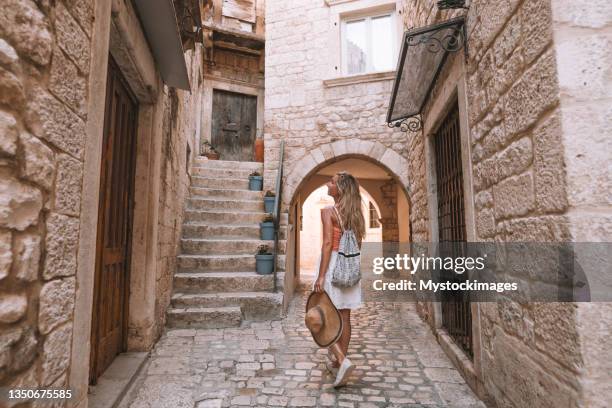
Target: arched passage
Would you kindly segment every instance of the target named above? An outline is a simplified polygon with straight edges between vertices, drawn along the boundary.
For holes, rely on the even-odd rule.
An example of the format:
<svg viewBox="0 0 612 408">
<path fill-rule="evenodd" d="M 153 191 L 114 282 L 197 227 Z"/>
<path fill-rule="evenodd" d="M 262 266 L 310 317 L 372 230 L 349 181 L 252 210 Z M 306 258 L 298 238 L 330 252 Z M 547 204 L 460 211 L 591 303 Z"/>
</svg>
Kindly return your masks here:
<svg viewBox="0 0 612 408">
<path fill-rule="evenodd" d="M 302 211 L 304 203 L 311 193 L 322 186 L 338 171 L 346 170 L 355 176 L 367 194 L 362 194 L 362 199 L 367 195 L 370 201 L 376 203 L 375 208 L 380 217 L 382 231 L 381 242 L 410 242 L 410 202 L 406 186 L 408 185 L 408 167 L 405 159 L 395 152 L 376 142 L 356 143 L 350 148 L 360 153 L 348 152 L 345 143 L 343 151 L 333 144 L 319 147 L 315 153 L 311 152 L 301 159 L 293 162 L 283 185 L 283 203 L 289 214 L 289 228 L 287 233 L 285 288 L 287 302 L 300 280 L 300 259 L 302 250 L 320 251 L 320 247 L 316 248 L 311 244 L 302 248 L 300 237 Z M 309 222 L 320 222 L 320 218 L 312 218 Z M 327 151 L 328 159 L 319 156 Z M 311 254 L 317 259 L 319 254 Z M 364 151 L 375 156 L 366 155 Z"/>
<path fill-rule="evenodd" d="M 328 144 L 320 145 L 292 163 L 287 163 L 285 169 L 286 176 L 283 182 L 283 203 L 288 206 L 295 198 L 295 194 L 311 176 L 317 173 L 320 169 L 342 160 L 353 158 L 372 163 L 385 170 L 397 181 L 408 198 L 407 188 L 409 184 L 408 165 L 407 160 L 395 151 L 376 141 L 359 140 L 353 141 L 340 140 Z"/>
</svg>

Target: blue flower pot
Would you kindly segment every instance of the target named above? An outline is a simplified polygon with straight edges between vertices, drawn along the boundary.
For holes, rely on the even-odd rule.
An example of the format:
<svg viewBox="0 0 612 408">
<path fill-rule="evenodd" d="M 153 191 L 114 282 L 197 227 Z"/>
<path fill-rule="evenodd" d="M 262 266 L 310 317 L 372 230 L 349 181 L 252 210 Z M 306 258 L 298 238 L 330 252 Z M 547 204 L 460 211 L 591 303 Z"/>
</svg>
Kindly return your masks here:
<svg viewBox="0 0 612 408">
<path fill-rule="evenodd" d="M 263 187 L 263 176 L 249 176 L 249 190 L 254 191 L 262 191 Z"/>
<path fill-rule="evenodd" d="M 260 224 L 260 239 L 263 240 L 274 240 L 274 223 L 272 222 L 263 222 L 261 223 Z"/>
<path fill-rule="evenodd" d="M 268 213 L 272 213 L 274 209 L 274 207 L 275 197 L 264 197 L 264 202 L 265 212 Z"/>
<path fill-rule="evenodd" d="M 256 270 L 257 274 L 263 275 L 272 274 L 274 265 L 273 264 L 274 259 L 274 255 L 270 254 L 262 255 L 259 254 L 255 255 L 256 259 Z"/>
</svg>

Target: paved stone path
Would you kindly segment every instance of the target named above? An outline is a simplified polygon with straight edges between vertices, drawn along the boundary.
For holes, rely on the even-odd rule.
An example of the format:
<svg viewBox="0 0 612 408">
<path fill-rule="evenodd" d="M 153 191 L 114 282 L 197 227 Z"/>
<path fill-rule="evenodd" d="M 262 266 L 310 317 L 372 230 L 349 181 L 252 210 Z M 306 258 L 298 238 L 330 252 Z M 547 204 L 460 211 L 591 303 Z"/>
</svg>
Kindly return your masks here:
<svg viewBox="0 0 612 408">
<path fill-rule="evenodd" d="M 324 369 L 325 351 L 317 348 L 303 322 L 306 293 L 295 295 L 285 320 L 268 322 L 244 322 L 240 328 L 194 330 L 186 329 L 171 329 L 166 332 L 154 349 L 148 366 L 144 368 L 130 393 L 129 404 L 121 404 L 133 408 L 196 408 L 245 406 L 316 407 L 323 406 L 364 408 L 369 407 L 484 407 L 454 368 L 425 325 L 411 308 L 408 313 L 400 314 L 398 306 L 387 303 L 370 303 L 354 313 L 353 338 L 349 349 L 351 360 L 357 365 L 347 386 L 337 390 L 332 387 L 334 378 Z"/>
</svg>

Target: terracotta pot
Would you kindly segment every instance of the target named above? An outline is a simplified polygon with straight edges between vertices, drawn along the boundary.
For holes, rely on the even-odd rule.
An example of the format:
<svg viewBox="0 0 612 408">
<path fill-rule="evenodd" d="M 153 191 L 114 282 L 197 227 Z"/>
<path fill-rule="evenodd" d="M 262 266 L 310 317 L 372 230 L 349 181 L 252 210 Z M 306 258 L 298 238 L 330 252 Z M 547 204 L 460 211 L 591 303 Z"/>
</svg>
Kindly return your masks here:
<svg viewBox="0 0 612 408">
<path fill-rule="evenodd" d="M 210 160 L 218 160 L 219 158 L 219 153 L 215 152 L 216 153 L 207 153 L 206 156 Z"/>
<path fill-rule="evenodd" d="M 264 140 L 262 139 L 257 139 L 255 140 L 254 151 L 254 160 L 257 162 L 264 162 Z"/>
</svg>

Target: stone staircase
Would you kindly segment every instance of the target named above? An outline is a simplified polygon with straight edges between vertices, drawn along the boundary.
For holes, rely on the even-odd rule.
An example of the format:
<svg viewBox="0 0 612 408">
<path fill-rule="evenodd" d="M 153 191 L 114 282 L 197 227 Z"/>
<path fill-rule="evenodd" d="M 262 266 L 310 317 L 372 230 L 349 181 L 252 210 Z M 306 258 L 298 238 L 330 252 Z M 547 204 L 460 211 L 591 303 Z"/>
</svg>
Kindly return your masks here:
<svg viewBox="0 0 612 408">
<path fill-rule="evenodd" d="M 262 320 L 280 318 L 282 313 L 283 293 L 286 218 L 281 217 L 278 264 L 278 293 L 273 293 L 273 275 L 258 275 L 255 271 L 255 254 L 259 245 L 268 244 L 272 252 L 274 242 L 259 240 L 259 223 L 264 217 L 263 191 L 248 191 L 248 175 L 255 170 L 263 174 L 263 163 L 211 160 L 198 157 L 192 172 L 190 196 L 186 201 L 180 253 L 177 264 L 177 272 L 174 277 L 174 291 L 167 314 L 168 327 L 193 328 L 218 328 L 239 326 L 242 320 Z"/>
</svg>

